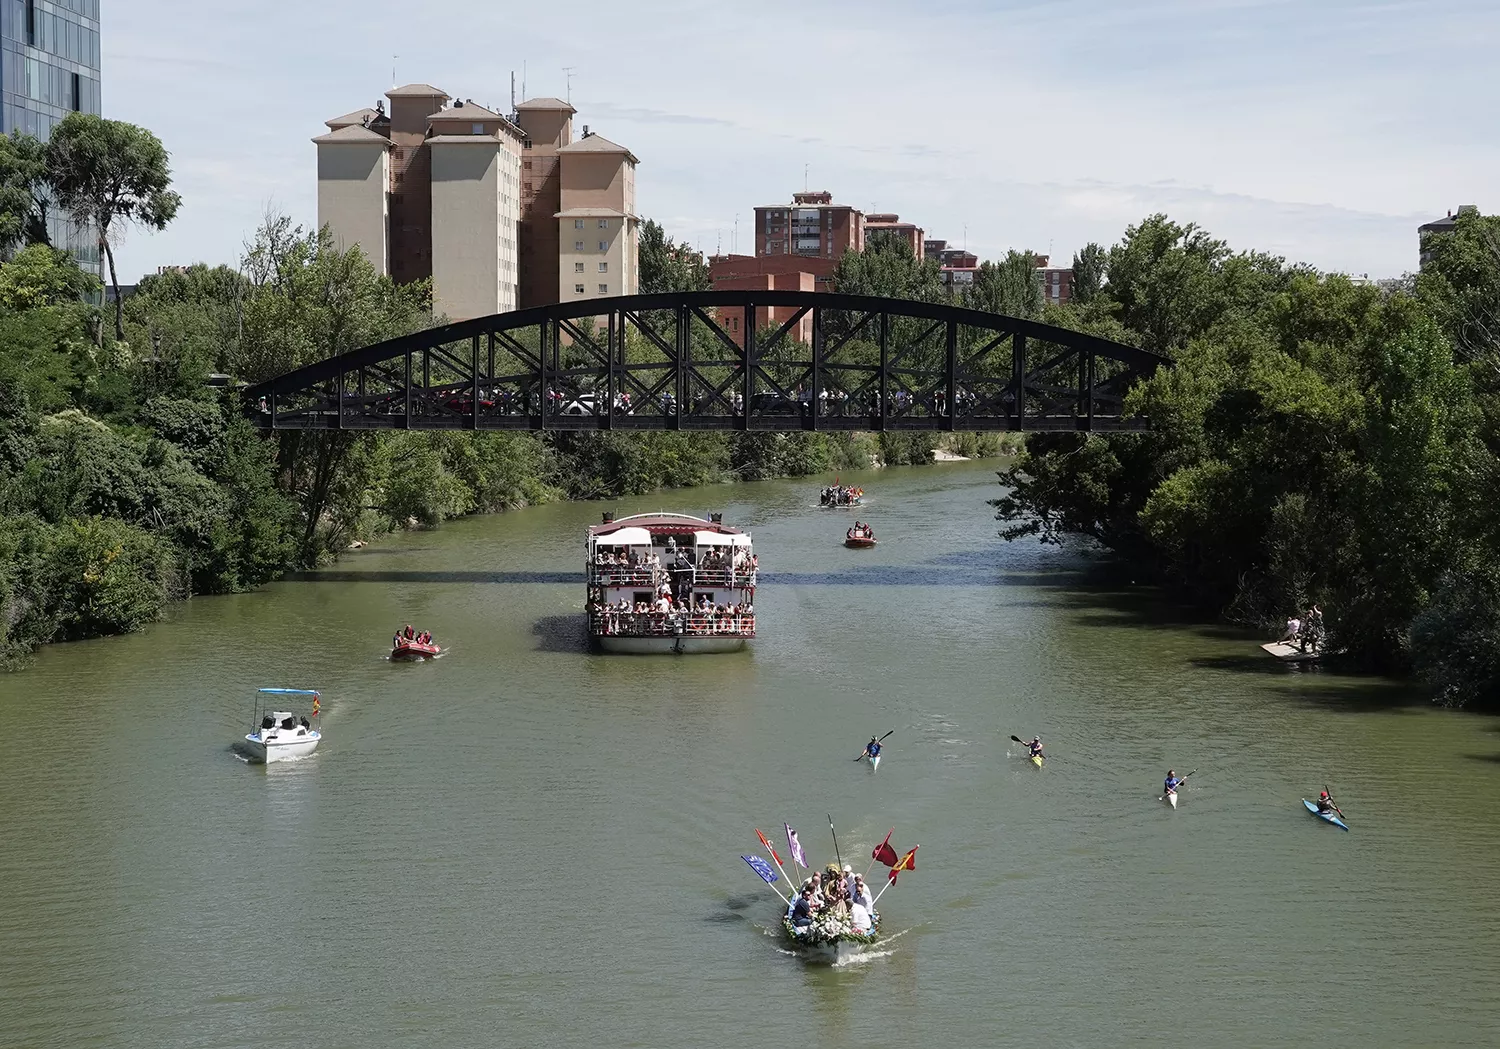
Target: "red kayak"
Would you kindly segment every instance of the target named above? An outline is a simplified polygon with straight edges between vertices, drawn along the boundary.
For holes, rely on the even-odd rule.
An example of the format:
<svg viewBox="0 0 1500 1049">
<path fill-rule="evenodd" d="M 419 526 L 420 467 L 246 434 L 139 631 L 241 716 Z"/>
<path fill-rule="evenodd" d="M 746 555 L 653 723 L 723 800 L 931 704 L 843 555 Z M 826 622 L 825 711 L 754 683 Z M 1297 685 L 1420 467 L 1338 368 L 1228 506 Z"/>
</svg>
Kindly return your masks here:
<svg viewBox="0 0 1500 1049">
<path fill-rule="evenodd" d="M 853 537 L 847 536 L 844 542 L 845 546 L 851 548 L 870 548 L 877 545 L 877 540 L 872 536 L 857 536 Z"/>
<path fill-rule="evenodd" d="M 430 643 L 402 640 L 393 649 L 390 656 L 391 660 L 417 660 L 436 657 L 441 651 L 440 646 Z"/>
</svg>

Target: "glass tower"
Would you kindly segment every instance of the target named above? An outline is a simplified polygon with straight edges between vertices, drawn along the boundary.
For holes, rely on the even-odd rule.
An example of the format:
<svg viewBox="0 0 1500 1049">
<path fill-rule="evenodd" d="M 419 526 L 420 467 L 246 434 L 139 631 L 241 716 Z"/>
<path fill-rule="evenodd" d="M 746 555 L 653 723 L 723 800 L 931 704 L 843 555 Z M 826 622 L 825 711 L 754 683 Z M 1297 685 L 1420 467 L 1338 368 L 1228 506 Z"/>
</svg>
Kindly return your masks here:
<svg viewBox="0 0 1500 1049">
<path fill-rule="evenodd" d="M 0 0 L 0 132 L 7 134 L 25 133 L 46 141 L 55 125 L 72 111 L 101 115 L 99 0 Z M 78 230 L 64 214 L 49 214 L 49 232 L 53 244 L 73 252 L 84 268 L 98 274 L 100 265 L 99 250 L 92 236 Z"/>
</svg>

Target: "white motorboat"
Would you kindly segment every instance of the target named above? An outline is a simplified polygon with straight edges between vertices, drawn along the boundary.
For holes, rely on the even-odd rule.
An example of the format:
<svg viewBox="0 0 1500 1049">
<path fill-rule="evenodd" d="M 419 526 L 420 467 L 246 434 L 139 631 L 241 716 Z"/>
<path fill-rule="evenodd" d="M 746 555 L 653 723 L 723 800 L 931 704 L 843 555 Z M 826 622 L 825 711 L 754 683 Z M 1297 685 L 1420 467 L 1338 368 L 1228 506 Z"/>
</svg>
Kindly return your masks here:
<svg viewBox="0 0 1500 1049">
<path fill-rule="evenodd" d="M 312 727 L 309 716 L 281 710 L 259 712 L 259 719 L 254 729 L 235 744 L 236 749 L 246 756 L 251 762 L 264 764 L 303 757 L 314 753 L 321 739 L 321 733 Z M 319 693 L 313 690 L 262 688 L 261 693 L 308 695 L 313 696 L 311 717 L 316 718 L 319 708 Z"/>
</svg>

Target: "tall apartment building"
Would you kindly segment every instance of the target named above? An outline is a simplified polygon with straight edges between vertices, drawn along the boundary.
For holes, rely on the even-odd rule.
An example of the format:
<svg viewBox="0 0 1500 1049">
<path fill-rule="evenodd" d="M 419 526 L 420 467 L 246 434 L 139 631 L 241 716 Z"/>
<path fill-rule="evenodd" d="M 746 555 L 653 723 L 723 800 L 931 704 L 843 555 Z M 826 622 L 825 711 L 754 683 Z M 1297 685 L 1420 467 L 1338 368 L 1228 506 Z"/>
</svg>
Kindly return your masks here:
<svg viewBox="0 0 1500 1049">
<path fill-rule="evenodd" d="M 0 130 L 8 136 L 20 133 L 47 140 L 54 126 L 72 111 L 101 115 L 100 0 L 4 0 L 0 5 Z M 54 245 L 65 246 L 87 270 L 99 273 L 99 249 L 92 234 L 76 229 L 68 218 L 60 213 L 49 215 L 49 234 Z"/>
<path fill-rule="evenodd" d="M 560 207 L 553 217 L 558 240 L 556 301 L 567 302 L 582 298 L 635 294 L 639 287 L 638 262 L 638 218 L 635 212 L 635 168 L 638 161 L 628 149 L 589 131 L 585 125 L 581 139 L 557 148 L 560 171 Z"/>
<path fill-rule="evenodd" d="M 328 225 L 340 247 L 359 246 L 379 271 L 402 283 L 431 278 L 435 312 L 457 320 L 576 298 L 575 267 L 589 270 L 583 297 L 633 293 L 638 286 L 633 154 L 595 135 L 572 142 L 572 106 L 552 98 L 520 103 L 509 117 L 426 84 L 411 84 L 388 91 L 389 115 L 383 102 L 327 121 L 328 133 L 317 137 L 319 224 Z M 585 252 L 561 253 L 560 227 L 587 218 L 591 224 Z"/>
<path fill-rule="evenodd" d="M 771 205 L 756 208 L 755 252 L 757 256 L 793 255 L 809 263 L 808 272 L 830 274 L 839 259 L 847 250 L 862 251 L 865 244 L 865 215 L 849 205 L 835 205 L 828 191 L 794 193 L 791 205 Z"/>
<path fill-rule="evenodd" d="M 1047 304 L 1062 305 L 1071 302 L 1074 276 L 1071 266 L 1053 266 L 1050 262 L 1050 257 L 1046 255 L 1034 255 L 1034 263 L 1038 274 L 1044 300 Z"/>
</svg>

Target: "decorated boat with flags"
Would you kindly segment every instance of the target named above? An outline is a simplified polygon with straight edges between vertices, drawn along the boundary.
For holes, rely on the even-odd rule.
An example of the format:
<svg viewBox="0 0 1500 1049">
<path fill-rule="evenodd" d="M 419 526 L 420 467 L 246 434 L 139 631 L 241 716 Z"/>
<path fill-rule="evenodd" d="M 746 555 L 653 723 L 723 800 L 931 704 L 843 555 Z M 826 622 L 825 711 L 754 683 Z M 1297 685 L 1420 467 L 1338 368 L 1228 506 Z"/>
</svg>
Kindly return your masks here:
<svg viewBox="0 0 1500 1049">
<path fill-rule="evenodd" d="M 872 896 L 864 875 L 854 873 L 851 866 L 837 861 L 820 870 L 810 869 L 795 830 L 784 824 L 792 863 L 799 877 L 795 882 L 788 876 L 775 849 L 757 828 L 756 834 L 773 859 L 775 870 L 760 855 L 741 857 L 786 904 L 780 920 L 782 940 L 791 952 L 811 962 L 838 964 L 860 956 L 880 941 L 880 916 L 875 906 L 879 899 L 896 880 L 901 871 L 914 870 L 916 846 L 901 857 L 889 843 L 892 831 L 872 852 L 871 870 L 880 862 L 888 868 L 886 885 Z M 790 894 L 784 894 L 775 886 L 779 879 L 793 885 Z M 835 854 L 838 858 L 837 837 L 834 833 Z M 802 879 L 803 869 L 812 872 Z"/>
<path fill-rule="evenodd" d="M 590 641 L 603 651 L 630 653 L 697 653 L 738 651 L 756 636 L 754 601 L 758 564 L 750 535 L 724 523 L 718 512 L 705 519 L 678 513 L 638 514 L 617 519 L 606 511 L 601 524 L 591 527 L 587 537 L 587 616 Z"/>
</svg>

